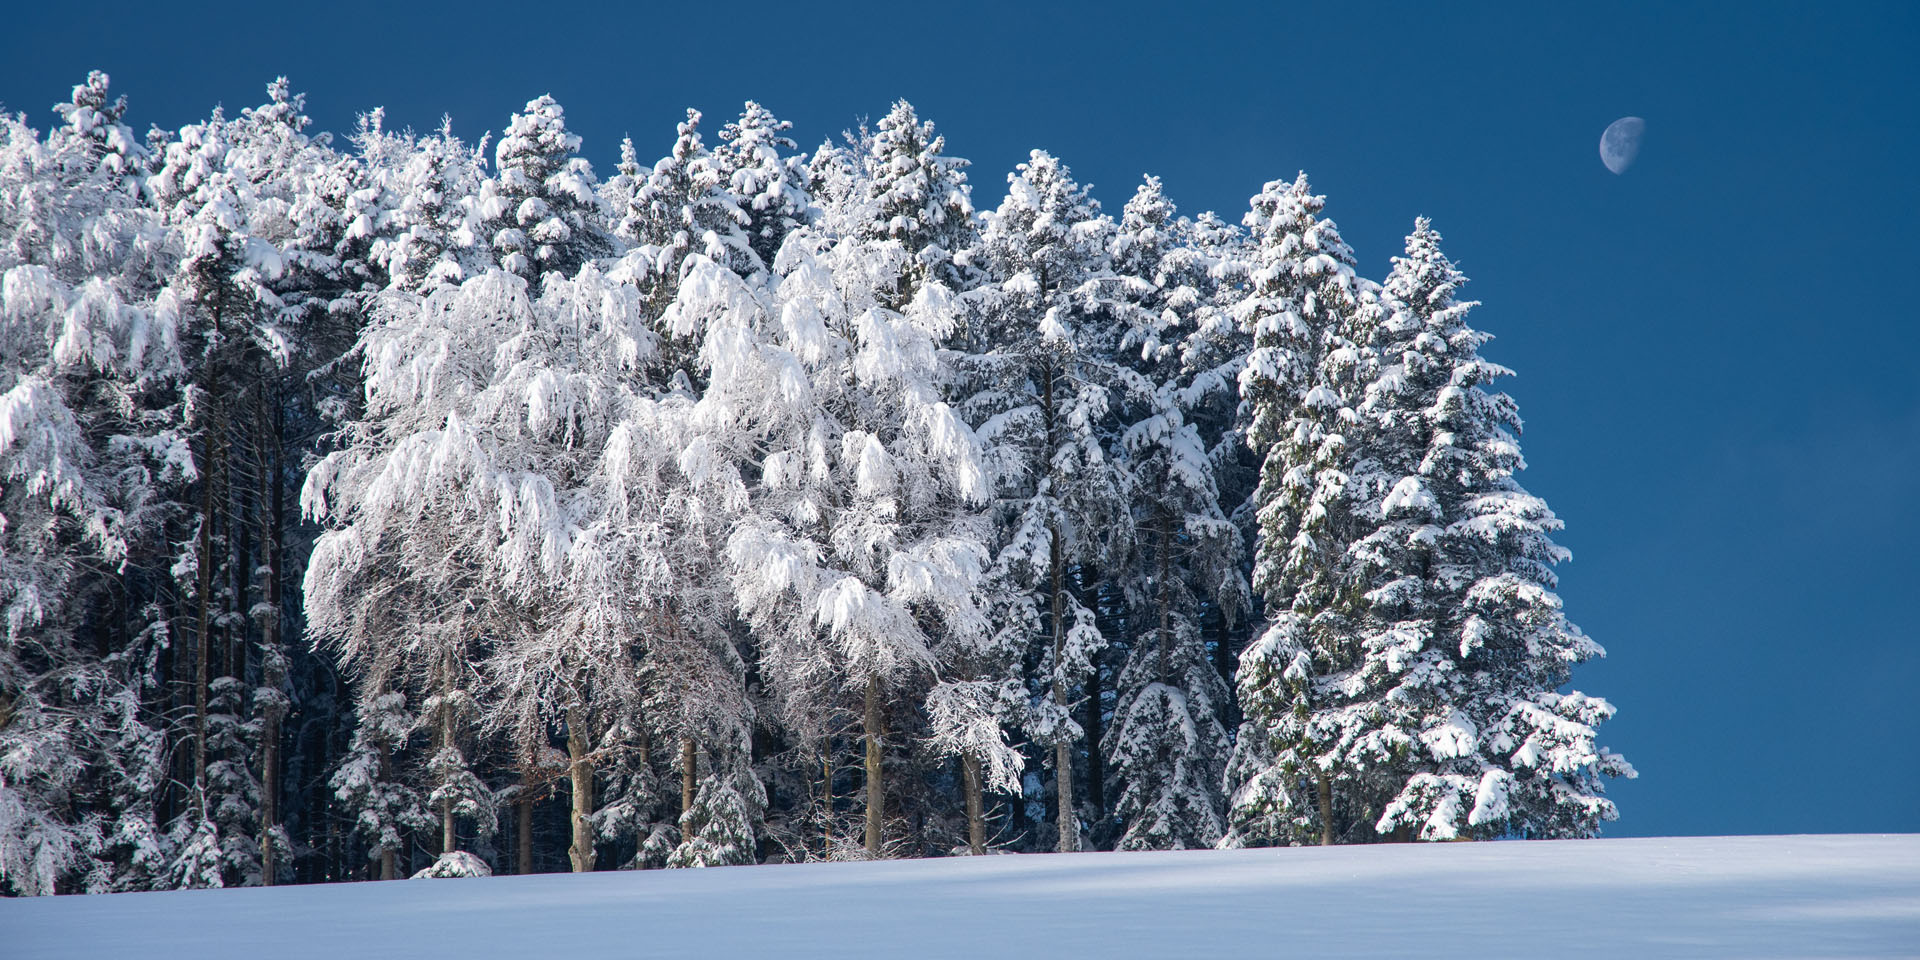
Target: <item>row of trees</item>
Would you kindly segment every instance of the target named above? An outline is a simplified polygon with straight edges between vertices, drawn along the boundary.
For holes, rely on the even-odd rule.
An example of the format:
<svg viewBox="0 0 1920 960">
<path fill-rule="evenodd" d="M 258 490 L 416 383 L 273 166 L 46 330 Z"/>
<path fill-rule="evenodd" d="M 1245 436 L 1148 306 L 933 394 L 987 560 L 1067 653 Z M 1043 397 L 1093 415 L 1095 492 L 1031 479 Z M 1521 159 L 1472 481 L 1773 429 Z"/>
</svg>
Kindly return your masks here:
<svg viewBox="0 0 1920 960">
<path fill-rule="evenodd" d="M 1182 218 L 1150 177 L 1114 219 L 1056 158 L 1035 151 L 993 211 L 975 211 L 964 163 L 904 101 L 879 122 L 802 156 L 776 117 L 753 102 L 709 144 L 694 110 L 651 168 L 630 141 L 601 182 L 550 97 L 531 101 L 495 145 L 386 129 L 375 110 L 342 148 L 313 133 L 284 80 L 260 107 L 136 139 L 96 72 L 42 137 L 16 116 L 0 128 L 0 885 L 20 894 L 557 869 L 710 865 L 798 859 L 1590 834 L 1615 814 L 1600 781 L 1633 770 L 1593 741 L 1608 704 L 1565 689 L 1570 666 L 1601 652 L 1560 613 L 1552 512 L 1518 486 L 1518 418 L 1455 293 L 1463 281 L 1421 220 L 1383 284 L 1365 280 L 1304 178 L 1267 184 L 1239 229 L 1209 214 Z"/>
</svg>

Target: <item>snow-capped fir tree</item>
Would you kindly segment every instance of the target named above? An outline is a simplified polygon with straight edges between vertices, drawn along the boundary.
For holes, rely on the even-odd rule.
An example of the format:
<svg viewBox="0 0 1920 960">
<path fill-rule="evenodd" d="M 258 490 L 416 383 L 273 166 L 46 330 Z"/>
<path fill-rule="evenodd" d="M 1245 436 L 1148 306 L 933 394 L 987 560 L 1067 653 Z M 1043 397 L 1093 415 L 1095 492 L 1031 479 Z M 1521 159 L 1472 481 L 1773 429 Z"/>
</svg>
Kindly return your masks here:
<svg viewBox="0 0 1920 960">
<path fill-rule="evenodd" d="M 587 161 L 577 156 L 581 138 L 567 131 L 562 107 L 547 94 L 528 102 L 523 112 L 513 116 L 495 151 L 496 175 L 486 185 L 481 206 L 491 229 L 490 241 L 502 269 L 531 280 L 549 272 L 570 276 L 585 262 L 610 252 L 610 246 L 600 232 L 595 178 Z"/>
<path fill-rule="evenodd" d="M 778 119 L 757 102 L 747 101 L 739 118 L 721 130 L 722 145 L 714 151 L 715 166 L 745 219 L 741 226 L 760 268 L 770 265 L 787 234 L 811 218 L 806 190 L 807 171 L 800 157 L 784 152 L 793 150 L 797 144 L 785 135 L 792 123 Z"/>
<path fill-rule="evenodd" d="M 693 383 L 699 382 L 697 328 L 671 329 L 663 321 L 695 253 L 744 277 L 768 268 L 753 249 L 745 230 L 751 220 L 731 190 L 723 163 L 706 149 L 699 130 L 701 112 L 689 108 L 670 152 L 641 176 L 629 145 L 623 145 L 623 169 L 628 180 L 614 193 L 626 197 L 624 211 L 617 211 L 616 236 L 632 248 L 625 262 L 643 296 L 642 313 L 651 323 L 659 342 L 650 373 L 657 382 L 666 383 L 681 375 Z"/>
<path fill-rule="evenodd" d="M 1230 744 L 1220 714 L 1231 693 L 1208 659 L 1199 621 L 1202 604 L 1211 604 L 1232 618 L 1245 601 L 1239 532 L 1221 508 L 1209 450 L 1187 411 L 1208 401 L 1211 369 L 1189 370 L 1187 342 L 1209 324 L 1208 312 L 1216 312 L 1208 261 L 1154 178 L 1149 176 L 1126 206 L 1114 242 L 1114 273 L 1125 280 L 1121 318 L 1128 328 L 1117 357 L 1130 376 L 1121 416 L 1127 424 L 1121 439 L 1132 492 L 1134 523 L 1140 531 L 1127 577 L 1139 586 L 1142 629 L 1136 631 L 1117 690 L 1114 720 L 1103 746 L 1123 784 L 1115 810 L 1124 826 L 1120 849 L 1211 848 L 1225 832 L 1221 779 Z"/>
<path fill-rule="evenodd" d="M 806 227 L 786 239 L 769 285 L 742 279 L 708 260 L 695 264 L 674 308 L 678 318 L 703 320 L 707 333 L 702 358 L 710 378 L 697 415 L 706 423 L 737 423 L 760 452 L 750 506 L 727 544 L 739 607 L 760 641 L 761 669 L 783 719 L 800 730 L 820 729 L 822 705 L 848 697 L 856 701 L 866 748 L 865 855 L 886 853 L 883 757 L 888 708 L 934 672 L 938 644 L 985 629 L 973 595 L 985 548 L 970 518 L 987 491 L 972 433 L 940 397 L 935 347 L 959 322 L 951 293 L 939 282 L 913 282 L 913 253 L 897 239 L 826 234 Z"/>
<path fill-rule="evenodd" d="M 1352 255 L 1330 220 L 1319 218 L 1325 199 L 1311 193 L 1304 174 L 1292 181 L 1272 181 L 1255 199 L 1245 221 L 1254 243 L 1245 296 L 1232 308 L 1239 323 L 1253 331 L 1255 347 L 1241 376 L 1242 396 L 1253 414 L 1247 441 L 1262 462 L 1256 498 L 1258 529 L 1253 586 L 1265 596 L 1269 621 L 1262 636 L 1241 654 L 1237 694 L 1245 716 L 1228 773 L 1231 831 L 1225 845 L 1259 845 L 1316 839 L 1324 844 L 1365 837 L 1373 818 L 1362 816 L 1371 789 L 1367 771 L 1338 732 L 1343 718 L 1376 708 L 1350 686 L 1361 655 L 1356 634 L 1364 603 L 1355 592 L 1350 545 L 1370 532 L 1357 473 L 1371 472 L 1355 409 L 1369 364 L 1363 345 L 1378 314 L 1369 285 L 1354 274 Z"/>
<path fill-rule="evenodd" d="M 412 833 L 430 827 L 433 821 L 417 788 L 396 769 L 396 755 L 405 749 L 417 722 L 406 706 L 405 694 L 388 689 L 384 677 L 374 677 L 362 689 L 352 740 L 345 760 L 329 779 L 341 808 L 352 817 L 353 832 L 367 845 L 367 859 L 378 862 L 378 879 L 395 880 L 398 853 L 405 848 Z"/>
<path fill-rule="evenodd" d="M 1112 314 L 1120 286 L 1107 267 L 1112 224 L 1063 164 L 1040 150 L 1009 176 L 1009 194 L 987 220 L 978 251 L 989 280 L 970 294 L 976 313 L 974 351 L 965 360 L 971 394 L 964 408 L 980 437 L 996 492 L 997 540 L 990 588 L 1000 629 L 1016 632 L 1008 642 L 1034 649 L 1033 700 L 1027 727 L 1038 742 L 1053 747 L 1059 851 L 1079 850 L 1081 829 L 1072 779 L 1076 744 L 1086 733 L 1072 715 L 1076 692 L 1106 640 L 1080 594 L 1098 570 L 1114 559 L 1129 533 L 1122 477 L 1107 445 L 1112 440 L 1113 394 L 1120 373 L 1113 360 L 1119 328 Z"/>
<path fill-rule="evenodd" d="M 1595 744 L 1595 727 L 1614 712 L 1606 700 L 1563 689 L 1572 665 L 1603 654 L 1562 612 L 1552 566 L 1568 556 L 1550 537 L 1562 525 L 1543 501 L 1520 488 L 1519 417 L 1513 400 L 1488 386 L 1509 371 L 1478 356 L 1487 336 L 1465 322 L 1473 303 L 1455 298 L 1465 278 L 1440 250 L 1440 236 L 1424 218 L 1417 221 L 1383 288 L 1391 311 L 1376 335 L 1380 366 L 1360 408 L 1379 470 L 1375 502 L 1380 528 L 1354 547 L 1368 604 L 1358 632 L 1366 660 L 1356 673 L 1368 688 L 1386 691 L 1377 712 L 1351 720 L 1343 738 L 1380 745 L 1362 758 L 1378 768 L 1376 778 L 1391 794 L 1373 830 L 1423 839 L 1592 836 L 1616 811 L 1604 795 L 1603 777 L 1635 775 L 1625 759 Z"/>
<path fill-rule="evenodd" d="M 410 292 L 422 292 L 440 283 L 457 283 L 484 268 L 488 252 L 475 245 L 468 226 L 470 209 L 480 191 L 483 175 L 474 151 L 452 134 L 450 120 L 444 119 L 437 133 L 414 140 L 398 158 L 399 168 L 386 171 L 385 190 L 396 195 L 390 216 L 392 238 L 382 237 L 372 251 L 373 259 L 384 267 L 392 285 Z"/>
</svg>

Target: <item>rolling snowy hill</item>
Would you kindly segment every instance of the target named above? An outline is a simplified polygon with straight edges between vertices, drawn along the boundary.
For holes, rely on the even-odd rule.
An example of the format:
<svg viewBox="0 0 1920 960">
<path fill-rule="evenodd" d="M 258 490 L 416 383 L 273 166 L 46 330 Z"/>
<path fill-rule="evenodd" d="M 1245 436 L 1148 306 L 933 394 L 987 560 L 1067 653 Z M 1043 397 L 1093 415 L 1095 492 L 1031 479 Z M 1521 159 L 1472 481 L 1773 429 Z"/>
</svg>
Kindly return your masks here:
<svg viewBox="0 0 1920 960">
<path fill-rule="evenodd" d="M 95 958 L 287 960 L 358 957 L 655 957 L 854 958 L 1519 957 L 1920 957 L 1920 835 L 1650 839 L 1275 849 L 1223 852 L 1051 855 L 332 885 L 0 901 L 0 955 L 8 959 Z"/>
</svg>

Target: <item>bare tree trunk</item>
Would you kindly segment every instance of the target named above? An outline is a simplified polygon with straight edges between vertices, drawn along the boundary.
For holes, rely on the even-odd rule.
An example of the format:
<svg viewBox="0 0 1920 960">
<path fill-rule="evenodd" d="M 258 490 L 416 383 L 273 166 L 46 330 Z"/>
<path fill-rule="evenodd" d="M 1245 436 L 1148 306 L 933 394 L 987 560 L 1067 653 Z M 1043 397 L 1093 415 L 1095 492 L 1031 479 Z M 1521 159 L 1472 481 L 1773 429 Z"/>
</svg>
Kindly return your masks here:
<svg viewBox="0 0 1920 960">
<path fill-rule="evenodd" d="M 215 468 L 219 423 L 215 416 L 209 423 L 205 445 L 206 463 L 202 464 L 202 484 L 201 513 L 197 544 L 198 554 L 196 612 L 195 723 L 194 773 L 192 802 L 196 821 L 207 816 L 205 801 L 207 756 L 209 660 L 211 656 L 210 615 L 212 580 L 212 534 Z"/>
<path fill-rule="evenodd" d="M 396 879 L 396 849 L 383 846 L 380 850 L 379 862 L 380 866 L 379 879 L 384 881 Z M 378 753 L 378 778 L 383 783 L 391 780 L 391 754 L 389 745 L 381 744 Z"/>
<path fill-rule="evenodd" d="M 1321 834 L 1320 841 L 1322 845 L 1333 845 L 1335 841 L 1332 810 L 1331 775 L 1323 772 L 1317 779 L 1318 800 L 1321 823 Z"/>
<path fill-rule="evenodd" d="M 979 758 L 969 753 L 962 756 L 963 778 L 970 854 L 977 856 L 985 854 L 985 833 L 982 779 Z"/>
<path fill-rule="evenodd" d="M 1087 687 L 1086 726 L 1088 748 L 1087 793 L 1090 807 L 1096 817 L 1104 817 L 1106 808 L 1104 773 L 1104 758 L 1100 747 L 1102 740 L 1102 680 L 1099 663 L 1096 657 L 1089 672 Z"/>
<path fill-rule="evenodd" d="M 870 677 L 866 686 L 864 710 L 866 799 L 865 822 L 865 848 L 869 854 L 876 857 L 881 854 L 883 842 L 884 794 L 882 771 L 880 684 L 877 677 Z"/>
<path fill-rule="evenodd" d="M 527 761 L 528 765 L 523 778 L 523 794 L 517 802 L 516 861 L 519 874 L 533 874 L 533 825 L 534 799 L 533 795 L 536 755 L 531 749 Z"/>
<path fill-rule="evenodd" d="M 451 797 L 445 797 L 441 803 L 441 814 L 442 854 L 452 853 L 456 850 L 457 838 L 456 824 L 453 808 L 454 804 Z M 452 725 L 452 709 L 442 706 L 439 728 L 440 750 L 454 749 L 454 740 Z"/>
<path fill-rule="evenodd" d="M 822 848 L 823 854 L 831 850 L 834 838 L 834 823 L 836 796 L 834 792 L 834 778 L 835 774 L 832 736 L 828 735 L 823 739 L 822 752 L 823 785 Z"/>
<path fill-rule="evenodd" d="M 681 820 L 683 822 L 692 809 L 695 801 L 697 778 L 697 750 L 694 740 L 689 737 L 683 737 L 681 743 L 681 785 L 682 789 Z"/>
<path fill-rule="evenodd" d="M 569 854 L 573 872 L 592 872 L 595 856 L 592 817 L 594 807 L 593 792 L 593 767 L 589 753 L 591 742 L 585 712 L 576 705 L 568 709 L 567 734 L 572 790 L 572 806 L 571 815 L 572 843 Z"/>
<path fill-rule="evenodd" d="M 1069 712 L 1063 661 L 1065 653 L 1065 611 L 1064 558 L 1058 524 L 1053 524 L 1051 532 L 1050 558 L 1051 572 L 1051 603 L 1054 665 L 1053 700 L 1064 716 Z M 1074 803 L 1071 744 L 1063 737 L 1055 746 L 1058 852 L 1078 851 L 1079 829 Z"/>
<path fill-rule="evenodd" d="M 262 798 L 261 827 L 262 875 L 264 885 L 274 885 L 277 871 L 277 846 L 274 835 L 278 818 L 282 721 L 287 709 L 281 695 L 285 684 L 285 658 L 279 642 L 281 576 L 278 526 L 284 519 L 284 496 L 277 472 L 279 464 L 277 430 L 270 439 L 263 422 L 261 444 L 260 544 L 267 568 L 261 626 L 263 685 L 270 692 L 262 732 L 261 765 Z"/>
<path fill-rule="evenodd" d="M 1172 633 L 1171 628 L 1171 514 L 1163 506 L 1160 512 L 1158 528 L 1158 579 L 1156 599 L 1158 610 L 1158 679 L 1163 685 L 1171 682 Z M 1163 498 L 1165 481 L 1161 482 Z"/>
</svg>

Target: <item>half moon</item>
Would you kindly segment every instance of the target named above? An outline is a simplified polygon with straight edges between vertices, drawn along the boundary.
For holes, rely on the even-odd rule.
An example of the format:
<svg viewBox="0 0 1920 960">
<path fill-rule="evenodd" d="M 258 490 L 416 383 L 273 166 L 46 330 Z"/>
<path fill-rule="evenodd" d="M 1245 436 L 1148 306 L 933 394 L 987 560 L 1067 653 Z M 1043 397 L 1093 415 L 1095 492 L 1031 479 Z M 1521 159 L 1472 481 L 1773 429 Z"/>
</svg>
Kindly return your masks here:
<svg viewBox="0 0 1920 960">
<path fill-rule="evenodd" d="M 1622 174 L 1636 159 L 1646 125 L 1642 118 L 1629 116 L 1614 121 L 1604 131 L 1599 144 L 1600 156 L 1605 166 L 1614 174 Z"/>
</svg>

